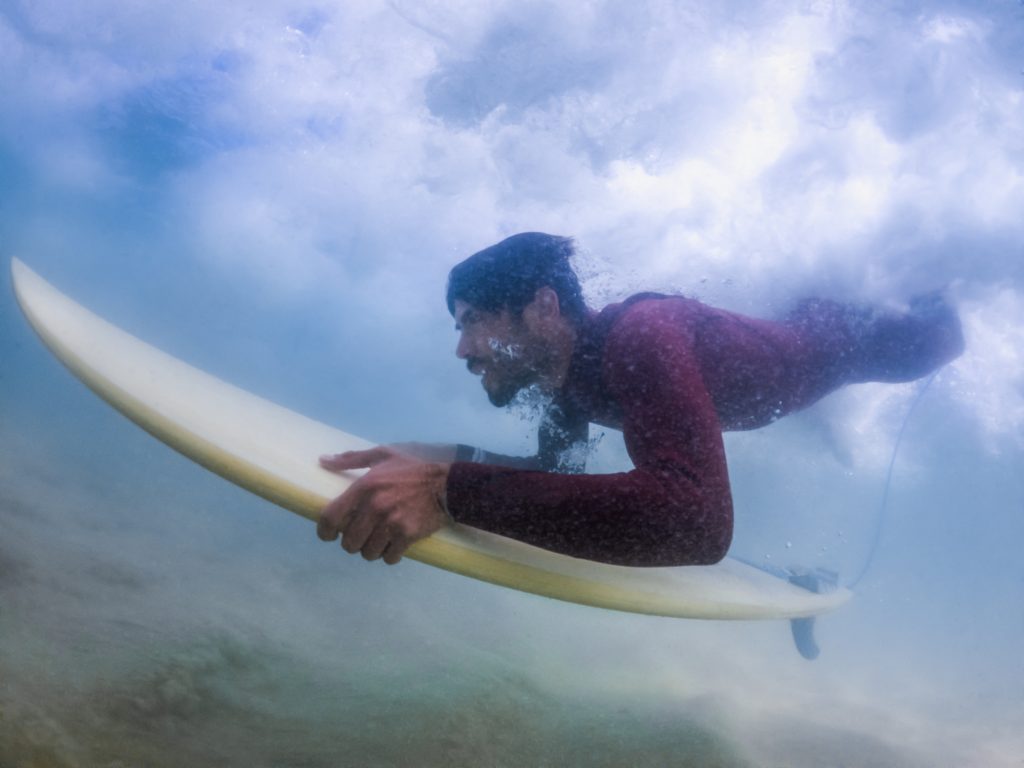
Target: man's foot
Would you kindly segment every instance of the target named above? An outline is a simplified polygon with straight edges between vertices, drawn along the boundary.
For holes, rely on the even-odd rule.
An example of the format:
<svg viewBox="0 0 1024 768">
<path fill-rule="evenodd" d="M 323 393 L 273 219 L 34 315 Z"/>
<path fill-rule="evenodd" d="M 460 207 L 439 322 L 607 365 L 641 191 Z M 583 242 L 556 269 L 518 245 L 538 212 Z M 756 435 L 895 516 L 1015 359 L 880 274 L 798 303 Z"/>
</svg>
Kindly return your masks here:
<svg viewBox="0 0 1024 768">
<path fill-rule="evenodd" d="M 965 348 L 959 316 L 942 291 L 934 291 L 912 298 L 908 313 L 874 312 L 866 317 L 862 317 L 857 330 L 860 338 L 859 351 L 858 379 L 862 381 L 905 382 L 920 378 L 936 370 L 959 356 Z"/>
</svg>

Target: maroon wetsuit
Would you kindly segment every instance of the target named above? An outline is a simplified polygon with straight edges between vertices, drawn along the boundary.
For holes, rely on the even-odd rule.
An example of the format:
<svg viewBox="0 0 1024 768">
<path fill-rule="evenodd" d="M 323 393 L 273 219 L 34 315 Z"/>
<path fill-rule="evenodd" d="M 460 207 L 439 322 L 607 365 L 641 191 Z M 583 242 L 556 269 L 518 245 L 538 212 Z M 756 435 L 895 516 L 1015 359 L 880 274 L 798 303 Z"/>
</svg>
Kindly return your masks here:
<svg viewBox="0 0 1024 768">
<path fill-rule="evenodd" d="M 689 298 L 642 294 L 592 315 L 580 330 L 566 382 L 553 401 L 541 430 L 537 459 L 495 463 L 454 462 L 446 488 L 448 509 L 456 521 L 574 556 L 613 563 L 651 566 L 713 563 L 725 556 L 732 536 L 732 504 L 721 431 L 757 428 L 806 406 L 843 384 L 866 380 L 901 381 L 918 378 L 956 355 L 963 345 L 953 310 L 905 315 L 887 315 L 824 301 L 808 301 L 783 322 L 762 321 L 709 307 Z M 586 440 L 589 421 L 622 430 L 634 470 L 603 475 L 574 474 L 572 462 L 558 462 L 565 450 Z"/>
</svg>

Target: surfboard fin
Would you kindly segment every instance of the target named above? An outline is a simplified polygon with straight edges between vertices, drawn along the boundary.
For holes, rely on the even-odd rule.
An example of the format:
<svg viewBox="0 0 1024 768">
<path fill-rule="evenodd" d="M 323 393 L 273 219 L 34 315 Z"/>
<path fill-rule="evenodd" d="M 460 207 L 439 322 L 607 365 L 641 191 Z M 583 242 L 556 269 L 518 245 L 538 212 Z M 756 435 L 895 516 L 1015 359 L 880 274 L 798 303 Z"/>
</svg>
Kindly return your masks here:
<svg viewBox="0 0 1024 768">
<path fill-rule="evenodd" d="M 791 570 L 789 577 L 790 583 L 816 593 L 830 592 L 838 586 L 838 573 L 819 568 L 812 570 Z M 821 652 L 814 636 L 815 617 L 790 619 L 791 630 L 794 642 L 798 651 L 803 658 L 810 660 L 816 659 Z"/>
</svg>

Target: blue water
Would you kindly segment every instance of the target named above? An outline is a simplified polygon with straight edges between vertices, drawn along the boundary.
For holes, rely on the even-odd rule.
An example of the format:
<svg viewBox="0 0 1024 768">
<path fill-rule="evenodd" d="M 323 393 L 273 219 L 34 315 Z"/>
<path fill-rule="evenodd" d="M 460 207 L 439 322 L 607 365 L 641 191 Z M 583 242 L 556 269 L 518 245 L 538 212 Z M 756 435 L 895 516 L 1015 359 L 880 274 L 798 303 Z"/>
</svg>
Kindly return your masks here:
<svg viewBox="0 0 1024 768">
<path fill-rule="evenodd" d="M 0 765 L 589 766 L 1019 766 L 1024 764 L 1024 600 L 1024 257 L 1022 161 L 1024 8 L 1017 2 L 829 3 L 453 3 L 244 4 L 232 7 L 0 0 L 0 656 Z M 771 565 L 829 566 L 850 579 L 874 556 L 851 604 L 819 621 L 820 659 L 808 663 L 795 653 L 786 623 L 678 621 L 600 611 L 506 591 L 413 563 L 367 564 L 317 540 L 312 526 L 205 473 L 118 417 L 62 369 L 33 337 L 14 304 L 5 262 L 16 255 L 77 299 L 145 339 L 240 385 L 372 440 L 462 441 L 504 452 L 530 452 L 537 425 L 489 404 L 453 353 L 456 339 L 442 299 L 448 268 L 473 251 L 521 229 L 577 236 L 586 295 L 595 307 L 642 289 L 677 290 L 734 310 L 770 316 L 805 294 L 897 305 L 916 292 L 947 284 L 962 313 L 969 350 L 931 384 L 906 425 L 883 519 L 880 507 L 893 446 L 920 385 L 853 387 L 766 429 L 726 438 L 738 518 L 734 554 Z M 604 434 L 591 466 L 605 472 L 627 464 L 620 436 Z"/>
</svg>

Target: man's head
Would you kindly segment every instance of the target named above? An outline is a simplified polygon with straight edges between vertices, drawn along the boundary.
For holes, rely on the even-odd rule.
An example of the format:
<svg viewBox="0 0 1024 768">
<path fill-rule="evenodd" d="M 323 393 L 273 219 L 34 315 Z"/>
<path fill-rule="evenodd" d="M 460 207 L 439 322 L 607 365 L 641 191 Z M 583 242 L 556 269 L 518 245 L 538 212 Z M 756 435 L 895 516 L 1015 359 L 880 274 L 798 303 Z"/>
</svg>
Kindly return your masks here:
<svg viewBox="0 0 1024 768">
<path fill-rule="evenodd" d="M 564 375 L 576 329 L 588 314 L 579 283 L 570 263 L 574 251 L 572 239 L 539 233 L 522 233 L 508 238 L 471 256 L 453 268 L 449 276 L 447 302 L 461 335 L 456 353 L 472 372 L 482 375 L 485 389 L 494 405 L 507 405 L 522 388 L 538 383 L 556 386 Z"/>
<path fill-rule="evenodd" d="M 578 324 L 585 318 L 587 312 L 578 279 L 570 263 L 574 250 L 573 239 L 541 233 L 529 232 L 515 235 L 474 254 L 453 268 L 448 276 L 447 303 L 449 311 L 455 315 L 454 301 L 459 299 L 482 311 L 495 312 L 506 309 L 518 317 L 533 299 L 538 289 L 547 286 L 558 296 L 561 312 L 571 323 Z"/>
</svg>

